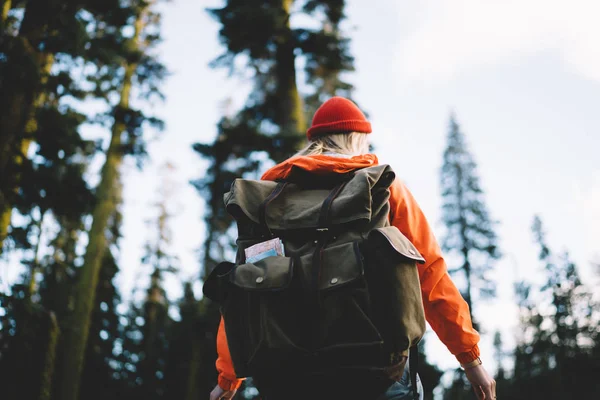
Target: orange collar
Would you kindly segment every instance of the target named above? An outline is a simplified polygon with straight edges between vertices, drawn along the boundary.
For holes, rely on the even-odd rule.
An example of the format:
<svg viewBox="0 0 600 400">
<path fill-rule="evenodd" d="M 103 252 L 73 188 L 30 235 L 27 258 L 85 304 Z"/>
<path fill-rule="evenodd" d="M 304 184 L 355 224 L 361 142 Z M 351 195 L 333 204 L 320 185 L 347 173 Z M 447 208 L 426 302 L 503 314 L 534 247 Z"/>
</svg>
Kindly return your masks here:
<svg viewBox="0 0 600 400">
<path fill-rule="evenodd" d="M 339 173 L 346 173 L 356 169 L 378 165 L 378 159 L 376 155 L 372 154 L 365 154 L 348 158 L 324 155 L 298 156 L 290 158 L 271 168 L 264 173 L 261 179 L 266 180 L 284 179 L 288 177 L 291 171 L 294 166 L 298 168 L 318 174 Z"/>
</svg>

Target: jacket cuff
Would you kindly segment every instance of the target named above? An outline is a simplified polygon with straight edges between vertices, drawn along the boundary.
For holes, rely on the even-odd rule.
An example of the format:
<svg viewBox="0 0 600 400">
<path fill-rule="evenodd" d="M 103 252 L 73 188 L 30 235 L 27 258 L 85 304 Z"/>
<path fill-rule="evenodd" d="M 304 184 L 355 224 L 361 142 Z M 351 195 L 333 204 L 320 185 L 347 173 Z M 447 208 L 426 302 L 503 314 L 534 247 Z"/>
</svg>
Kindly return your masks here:
<svg viewBox="0 0 600 400">
<path fill-rule="evenodd" d="M 231 380 L 219 375 L 218 378 L 218 384 L 222 389 L 226 391 L 230 391 L 237 390 L 241 385 L 243 381 L 243 379 L 239 379 Z"/>
<path fill-rule="evenodd" d="M 480 355 L 480 350 L 477 344 L 475 344 L 475 346 L 469 351 L 461 353 L 457 355 L 456 354 L 456 358 L 460 364 L 466 364 L 471 362 L 478 358 Z"/>
</svg>

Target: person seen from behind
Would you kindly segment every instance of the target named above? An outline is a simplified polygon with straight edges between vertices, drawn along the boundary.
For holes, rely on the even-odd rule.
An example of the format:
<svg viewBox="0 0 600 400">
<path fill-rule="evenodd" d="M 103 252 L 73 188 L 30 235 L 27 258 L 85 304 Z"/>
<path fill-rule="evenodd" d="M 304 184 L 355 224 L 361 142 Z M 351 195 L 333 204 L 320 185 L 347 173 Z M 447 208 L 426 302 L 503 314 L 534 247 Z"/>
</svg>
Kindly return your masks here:
<svg viewBox="0 0 600 400">
<path fill-rule="evenodd" d="M 478 399 L 483 400 L 496 400 L 496 383 L 482 364 L 478 343 L 481 337 L 473 327 L 468 306 L 448 274 L 447 266 L 429 223 L 412 194 L 400 179 L 396 178 L 390 189 L 390 223 L 401 231 L 414 245 L 427 262 L 418 266 L 425 317 L 433 330 L 462 367 Z M 369 152 L 369 135 L 372 131 L 370 123 L 360 109 L 349 99 L 335 96 L 323 103 L 316 112 L 307 133 L 308 144 L 296 154 L 265 172 L 261 179 L 273 181 L 286 178 L 294 167 L 316 173 L 325 173 L 329 172 L 344 173 L 361 168 L 379 165 L 377 156 Z M 218 358 L 216 364 L 218 372 L 218 383 L 210 394 L 210 400 L 232 399 L 243 380 L 236 377 L 229 351 L 223 319 L 221 319 L 217 337 Z M 396 382 L 381 396 L 369 400 L 397 400 L 412 399 L 412 389 L 408 365 L 401 379 Z M 285 387 L 294 383 L 294 377 L 289 377 L 290 383 L 281 383 L 280 395 L 266 398 L 286 399 L 285 391 L 294 392 L 294 387 Z M 417 379 L 420 398 L 424 398 L 421 382 Z M 302 386 L 302 381 L 298 379 L 297 384 Z"/>
</svg>

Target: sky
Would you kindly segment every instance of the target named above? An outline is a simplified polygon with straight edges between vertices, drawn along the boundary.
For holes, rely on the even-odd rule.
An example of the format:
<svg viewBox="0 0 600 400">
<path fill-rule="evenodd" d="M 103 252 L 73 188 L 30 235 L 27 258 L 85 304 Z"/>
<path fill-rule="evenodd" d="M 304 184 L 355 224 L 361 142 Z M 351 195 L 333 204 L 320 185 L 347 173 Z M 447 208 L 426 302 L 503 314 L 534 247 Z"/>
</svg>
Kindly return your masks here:
<svg viewBox="0 0 600 400">
<path fill-rule="evenodd" d="M 501 330 L 507 350 L 514 342 L 516 319 L 512 286 L 517 279 L 539 280 L 543 277 L 530 229 L 534 214 L 542 216 L 550 246 L 555 251 L 568 250 L 579 268 L 584 282 L 597 291 L 600 286 L 589 262 L 600 259 L 600 48 L 599 2 L 592 0 L 545 0 L 496 1 L 466 0 L 378 1 L 348 0 L 345 28 L 357 69 L 347 78 L 356 88 L 353 97 L 368 115 L 373 127 L 371 139 L 381 163 L 389 163 L 415 196 L 438 237 L 442 235 L 439 175 L 450 113 L 454 113 L 466 137 L 468 148 L 475 158 L 489 213 L 498 222 L 497 232 L 504 257 L 496 264 L 494 276 L 498 283 L 498 297 L 491 302 L 475 304 L 474 314 L 482 323 L 482 359 L 492 372 L 496 368 L 491 343 L 494 330 Z M 188 181 L 202 177 L 207 166 L 190 147 L 195 142 L 211 143 L 216 133 L 216 124 L 223 113 L 241 105 L 248 90 L 248 84 L 227 76 L 227 71 L 209 69 L 208 63 L 222 52 L 218 39 L 218 25 L 203 9 L 221 5 L 217 0 L 173 0 L 163 7 L 163 38 L 158 54 L 172 73 L 163 86 L 167 101 L 154 106 L 155 113 L 166 121 L 166 130 L 149 145 L 150 160 L 142 171 L 130 162 L 123 167 L 124 223 L 117 283 L 125 300 L 147 284 L 140 276 L 140 259 L 150 231 L 144 222 L 156 213 L 151 203 L 156 201 L 167 161 L 174 165 L 172 212 L 173 253 L 180 257 L 180 274 L 166 277 L 169 297 L 174 301 L 182 295 L 179 279 L 194 279 L 196 294 L 201 295 L 198 251 L 204 239 L 203 200 Z M 457 367 L 456 361 L 431 331 L 427 336 L 428 358 L 443 369 Z M 303 22 L 292 17 L 292 25 Z"/>
</svg>

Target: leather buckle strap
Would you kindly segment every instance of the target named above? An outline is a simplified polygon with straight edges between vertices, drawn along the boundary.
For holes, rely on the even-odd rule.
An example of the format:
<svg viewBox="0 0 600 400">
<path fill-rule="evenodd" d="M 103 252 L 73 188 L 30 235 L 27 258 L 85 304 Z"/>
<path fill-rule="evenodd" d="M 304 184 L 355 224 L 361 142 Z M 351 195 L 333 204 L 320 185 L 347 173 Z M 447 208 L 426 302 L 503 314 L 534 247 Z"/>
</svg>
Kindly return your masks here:
<svg viewBox="0 0 600 400">
<path fill-rule="evenodd" d="M 331 212 L 331 207 L 334 200 L 339 195 L 346 183 L 346 181 L 344 181 L 335 186 L 331 191 L 328 196 L 323 202 L 321 208 L 319 216 L 318 224 L 319 228 L 316 230 L 327 230 L 330 224 Z"/>
<path fill-rule="evenodd" d="M 335 186 L 323 202 L 320 211 L 317 231 L 319 235 L 313 256 L 312 269 L 312 279 L 314 290 L 318 292 L 318 285 L 320 277 L 322 260 L 322 253 L 324 248 L 334 235 L 333 229 L 331 229 L 331 207 L 334 200 L 338 196 L 347 182 L 342 182 Z"/>
<path fill-rule="evenodd" d="M 289 182 L 279 181 L 273 191 L 266 197 L 264 201 L 260 204 L 258 212 L 259 222 L 261 226 L 268 234 L 272 239 L 274 236 L 266 221 L 266 211 L 269 204 L 278 197 Z"/>
</svg>

